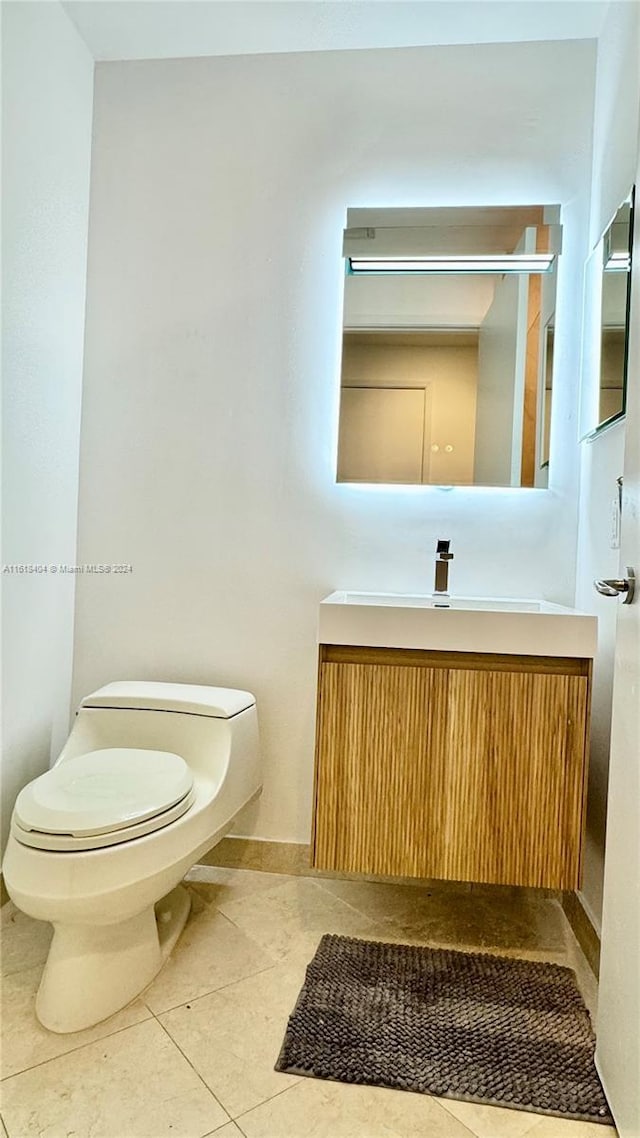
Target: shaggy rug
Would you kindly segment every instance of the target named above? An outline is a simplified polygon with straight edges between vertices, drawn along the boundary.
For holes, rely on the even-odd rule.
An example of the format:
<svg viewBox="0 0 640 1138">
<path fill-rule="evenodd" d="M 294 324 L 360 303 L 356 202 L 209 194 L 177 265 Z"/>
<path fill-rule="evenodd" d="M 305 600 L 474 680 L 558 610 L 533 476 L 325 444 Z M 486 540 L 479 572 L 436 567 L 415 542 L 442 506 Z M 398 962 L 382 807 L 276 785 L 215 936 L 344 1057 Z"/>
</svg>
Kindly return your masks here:
<svg viewBox="0 0 640 1138">
<path fill-rule="evenodd" d="M 613 1123 L 594 1064 L 595 1041 L 589 1015 L 570 969 L 557 965 L 483 954 L 367 941 L 325 934 L 307 970 L 305 981 L 288 1025 L 276 1070 L 349 1083 L 374 1085 L 594 1122 Z"/>
</svg>

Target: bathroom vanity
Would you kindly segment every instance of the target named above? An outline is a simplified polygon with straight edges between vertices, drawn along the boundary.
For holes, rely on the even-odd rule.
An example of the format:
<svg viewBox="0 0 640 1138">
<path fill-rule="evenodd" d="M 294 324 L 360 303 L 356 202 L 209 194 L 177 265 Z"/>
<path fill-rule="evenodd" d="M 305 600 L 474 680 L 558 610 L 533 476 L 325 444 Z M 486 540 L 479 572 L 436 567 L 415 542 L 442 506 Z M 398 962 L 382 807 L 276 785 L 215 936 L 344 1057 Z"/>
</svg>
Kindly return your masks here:
<svg viewBox="0 0 640 1138">
<path fill-rule="evenodd" d="M 570 889 L 580 885 L 587 774 L 591 672 L 596 643 L 596 618 L 544 602 L 450 597 L 444 609 L 431 598 L 337 592 L 321 603 L 314 818 L 312 857 L 314 867 L 328 871 Z"/>
</svg>

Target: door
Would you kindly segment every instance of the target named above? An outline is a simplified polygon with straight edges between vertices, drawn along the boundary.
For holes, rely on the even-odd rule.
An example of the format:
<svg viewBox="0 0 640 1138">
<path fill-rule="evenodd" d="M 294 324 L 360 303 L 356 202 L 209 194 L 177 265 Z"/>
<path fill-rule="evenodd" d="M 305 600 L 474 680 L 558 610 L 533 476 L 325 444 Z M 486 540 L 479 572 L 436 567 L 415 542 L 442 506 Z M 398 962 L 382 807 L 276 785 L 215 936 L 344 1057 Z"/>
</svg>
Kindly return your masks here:
<svg viewBox="0 0 640 1138">
<path fill-rule="evenodd" d="M 640 1068 L 640 767 L 640 600 L 637 589 L 634 601 L 629 606 L 613 600 L 619 606 L 617 620 L 603 914 L 596 1062 L 621 1138 L 637 1138 L 640 1134 L 640 1094 L 638 1083 Z M 640 210 L 636 209 L 628 374 L 620 576 L 626 576 L 626 565 L 640 569 Z"/>
<path fill-rule="evenodd" d="M 519 669 L 517 657 L 511 668 L 507 660 L 500 669 L 453 670 L 449 673 L 446 767 L 446 822 L 438 876 L 454 880 L 563 889 L 577 888 L 580 879 L 589 671 L 588 662 L 576 659 L 544 674 L 531 665 Z M 573 668 L 573 674 L 563 674 L 562 669 Z"/>
<path fill-rule="evenodd" d="M 338 481 L 419 484 L 424 481 L 423 473 L 425 444 L 425 390 L 420 388 L 342 387 L 341 399 L 338 459 Z"/>
<path fill-rule="evenodd" d="M 446 810 L 446 776 L 447 670 L 439 669 L 325 660 L 320 667 L 313 852 L 313 867 L 327 870 L 394 876 L 432 877 L 437 875 Z M 353 649 L 355 659 L 365 650 Z"/>
</svg>

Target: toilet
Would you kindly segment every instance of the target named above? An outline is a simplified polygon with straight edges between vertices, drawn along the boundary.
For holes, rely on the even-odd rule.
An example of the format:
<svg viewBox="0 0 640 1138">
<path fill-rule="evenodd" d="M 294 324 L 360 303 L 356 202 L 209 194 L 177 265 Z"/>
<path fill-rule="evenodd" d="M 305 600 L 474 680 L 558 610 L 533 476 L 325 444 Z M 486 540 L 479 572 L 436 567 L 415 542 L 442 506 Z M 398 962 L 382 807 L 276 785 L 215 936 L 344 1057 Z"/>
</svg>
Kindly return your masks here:
<svg viewBox="0 0 640 1138">
<path fill-rule="evenodd" d="M 165 962 L 187 920 L 190 904 L 188 893 L 179 883 L 194 863 L 227 833 L 239 812 L 262 792 L 255 697 L 246 691 L 195 685 L 123 681 L 106 685 L 82 699 L 70 736 L 53 767 L 22 789 L 16 801 L 3 866 L 5 885 L 16 906 L 29 916 L 53 923 L 54 933 L 36 1000 L 36 1014 L 45 1028 L 63 1034 L 92 1026 L 126 1005 L 148 985 Z"/>
</svg>

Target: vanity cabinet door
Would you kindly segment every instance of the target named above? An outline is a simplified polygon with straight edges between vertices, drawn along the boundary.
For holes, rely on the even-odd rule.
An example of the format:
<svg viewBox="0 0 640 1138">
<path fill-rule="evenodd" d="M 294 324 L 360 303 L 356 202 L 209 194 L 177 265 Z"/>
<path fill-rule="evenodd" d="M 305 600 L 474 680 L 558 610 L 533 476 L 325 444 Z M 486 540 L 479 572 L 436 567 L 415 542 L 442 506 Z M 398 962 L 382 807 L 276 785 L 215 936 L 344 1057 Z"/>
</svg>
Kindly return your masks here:
<svg viewBox="0 0 640 1138">
<path fill-rule="evenodd" d="M 433 876 L 432 867 L 437 863 L 446 820 L 447 672 L 429 668 L 329 662 L 321 666 L 318 723 L 314 863 L 316 868 L 392 876 Z"/>
<path fill-rule="evenodd" d="M 587 662 L 477 656 L 470 668 L 466 655 L 378 649 L 341 649 L 326 647 L 321 650 L 317 729 L 313 864 L 318 869 L 386 876 L 402 876 L 571 889 L 579 884 L 583 821 L 589 675 Z"/>
<path fill-rule="evenodd" d="M 582 836 L 588 682 L 587 676 L 511 671 L 453 670 L 448 677 L 447 813 L 443 841 L 443 875 L 446 879 L 574 890 L 579 885 Z"/>
</svg>

